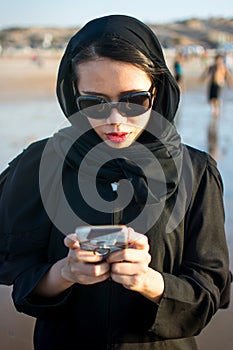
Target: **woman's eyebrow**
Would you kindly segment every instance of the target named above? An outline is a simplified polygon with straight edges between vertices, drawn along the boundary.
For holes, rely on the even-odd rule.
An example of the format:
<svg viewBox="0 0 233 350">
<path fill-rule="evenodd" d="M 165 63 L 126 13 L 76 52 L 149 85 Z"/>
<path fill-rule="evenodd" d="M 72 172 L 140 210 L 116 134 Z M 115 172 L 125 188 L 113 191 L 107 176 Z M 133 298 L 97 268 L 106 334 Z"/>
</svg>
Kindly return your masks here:
<svg viewBox="0 0 233 350">
<path fill-rule="evenodd" d="M 108 98 L 109 98 L 109 96 L 100 92 L 94 91 L 85 90 L 81 91 L 82 94 L 94 96 L 102 96 Z"/>
<path fill-rule="evenodd" d="M 110 99 L 111 96 L 105 94 L 101 92 L 85 90 L 84 90 L 80 93 L 87 95 L 97 96 L 101 96 L 107 99 Z M 129 89 L 131 90 L 126 90 L 119 93 L 121 94 L 118 94 L 118 98 L 120 98 L 125 95 L 136 92 L 145 91 L 147 90 L 139 89 Z"/>
</svg>

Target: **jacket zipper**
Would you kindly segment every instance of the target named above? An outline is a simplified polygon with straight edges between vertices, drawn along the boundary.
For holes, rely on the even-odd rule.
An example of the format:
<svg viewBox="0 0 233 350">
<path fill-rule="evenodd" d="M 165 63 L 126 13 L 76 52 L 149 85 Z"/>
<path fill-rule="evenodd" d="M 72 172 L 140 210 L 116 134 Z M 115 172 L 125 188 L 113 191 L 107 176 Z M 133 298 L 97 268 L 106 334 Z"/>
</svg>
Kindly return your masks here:
<svg viewBox="0 0 233 350">
<path fill-rule="evenodd" d="M 114 225 L 118 225 L 120 223 L 122 215 L 122 210 L 116 210 L 118 209 L 113 207 L 112 220 L 112 224 Z M 112 190 L 113 196 L 113 201 L 115 198 L 114 192 L 116 194 L 119 184 L 120 183 L 115 182 L 113 183 L 111 183 Z"/>
<path fill-rule="evenodd" d="M 113 350 L 114 348 L 114 344 L 112 344 L 112 324 L 111 320 L 112 310 L 112 281 L 110 277 L 109 281 L 110 285 L 109 286 L 109 291 L 108 310 L 108 321 L 107 325 L 108 329 L 108 339 L 107 350 Z M 111 222 L 113 226 L 114 225 L 119 223 L 119 213 L 115 211 L 115 209 L 113 205 L 112 218 Z M 117 189 L 118 189 L 118 183 L 116 182 L 112 183 L 111 182 L 112 196 L 113 201 L 114 201 Z"/>
</svg>

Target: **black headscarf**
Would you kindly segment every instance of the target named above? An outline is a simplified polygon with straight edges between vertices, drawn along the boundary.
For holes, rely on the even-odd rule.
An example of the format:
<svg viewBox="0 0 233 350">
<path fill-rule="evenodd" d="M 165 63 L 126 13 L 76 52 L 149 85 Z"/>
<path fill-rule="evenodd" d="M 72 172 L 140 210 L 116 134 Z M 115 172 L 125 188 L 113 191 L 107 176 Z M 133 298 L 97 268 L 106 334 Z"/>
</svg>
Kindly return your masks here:
<svg viewBox="0 0 233 350">
<path fill-rule="evenodd" d="M 162 203 L 177 191 L 180 180 L 183 156 L 180 138 L 174 126 L 173 122 L 179 103 L 179 89 L 172 75 L 167 67 L 159 41 L 150 28 L 135 18 L 122 15 L 110 15 L 90 21 L 70 39 L 59 68 L 57 84 L 57 94 L 59 102 L 64 113 L 71 122 L 71 126 L 55 134 L 52 140 L 53 147 L 64 163 L 75 170 L 83 178 L 90 178 L 90 183 L 98 179 L 102 182 L 109 183 L 126 179 L 133 185 L 133 196 L 139 206 L 144 206 Z M 90 126 L 86 119 L 78 111 L 74 96 L 73 83 L 72 60 L 80 50 L 88 46 L 96 39 L 105 35 L 116 36 L 132 44 L 152 60 L 156 67 L 163 68 L 164 72 L 156 83 L 157 92 L 150 120 L 146 129 L 132 145 L 124 149 L 116 150 L 106 145 Z"/>
<path fill-rule="evenodd" d="M 72 60 L 79 51 L 88 46 L 92 42 L 107 35 L 114 35 L 132 44 L 153 61 L 158 66 L 166 70 L 159 82 L 155 82 L 158 90 L 154 104 L 153 109 L 160 114 L 170 122 L 174 119 L 179 103 L 180 92 L 175 80 L 167 67 L 162 50 L 161 46 L 156 36 L 148 26 L 136 19 L 132 17 L 121 15 L 110 15 L 90 21 L 79 31 L 73 36 L 69 42 L 61 62 L 58 74 L 57 87 L 57 96 L 62 109 L 67 118 L 78 111 L 74 96 L 72 81 L 73 76 L 72 69 Z"/>
</svg>

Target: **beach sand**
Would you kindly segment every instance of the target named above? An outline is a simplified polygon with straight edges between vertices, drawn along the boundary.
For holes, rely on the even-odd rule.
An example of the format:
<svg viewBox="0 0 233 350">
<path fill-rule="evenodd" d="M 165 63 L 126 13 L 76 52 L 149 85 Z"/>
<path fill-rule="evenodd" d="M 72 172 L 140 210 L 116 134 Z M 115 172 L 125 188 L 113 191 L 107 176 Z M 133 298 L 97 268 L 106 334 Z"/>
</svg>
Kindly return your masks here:
<svg viewBox="0 0 233 350">
<path fill-rule="evenodd" d="M 1 75 L 0 84 L 0 89 L 1 93 L 0 97 L 0 101 L 5 101 L 10 100 L 13 98 L 17 100 L 27 98 L 41 98 L 50 96 L 54 96 L 55 92 L 56 79 L 59 63 L 62 53 L 58 52 L 58 53 L 39 54 L 35 60 L 35 55 L 24 55 L 22 56 L 18 55 L 6 56 L 4 55 L 0 56 Z M 192 89 L 200 84 L 200 75 L 204 68 L 205 67 L 199 58 L 194 57 L 183 63 L 184 77 L 184 89 Z M 167 55 L 167 62 L 171 72 L 172 70 L 174 55 L 169 53 Z"/>
<path fill-rule="evenodd" d="M 41 57 L 40 62 L 33 60 L 33 57 L 27 56 L 0 56 L 1 75 L 0 84 L 0 88 L 1 92 L 0 101 L 8 101 L 14 99 L 18 101 L 20 99 L 41 98 L 55 95 L 55 84 L 59 59 L 59 54 L 51 57 Z"/>
<path fill-rule="evenodd" d="M 40 61 L 36 60 L 29 56 L 25 57 L 16 56 L 8 57 L 4 56 L 0 57 L 1 74 L 0 85 L 1 94 L 0 97 L 0 108 L 5 114 L 2 113 L 0 118 L 1 154 L 2 161 L 0 165 L 2 170 L 5 166 L 5 161 L 10 159 L 13 154 L 17 154 L 20 150 L 23 144 L 30 142 L 43 134 L 30 131 L 34 128 L 33 123 L 41 124 L 45 121 L 35 120 L 31 120 L 32 128 L 24 121 L 23 116 L 19 124 L 20 129 L 16 127 L 14 133 L 10 133 L 9 130 L 16 119 L 17 115 L 8 116 L 5 112 L 9 106 L 13 108 L 15 114 L 17 114 L 17 108 L 23 106 L 22 103 L 31 107 L 34 103 L 37 110 L 40 105 L 40 100 L 42 105 L 49 100 L 56 100 L 55 93 L 56 78 L 60 54 L 47 55 L 40 58 Z M 0 321 L 0 350 L 32 350 L 32 331 L 34 323 L 34 319 L 30 317 L 16 312 L 13 307 L 10 295 L 12 287 L 0 286 L 0 308 L 1 312 Z M 217 350 L 221 349 L 228 350 L 232 350 L 233 338 L 232 326 L 233 322 L 233 306 L 231 301 L 230 307 L 226 310 L 220 310 L 214 317 L 210 323 L 197 338 L 200 350 Z M 184 84 L 185 90 L 189 91 L 199 88 L 200 83 L 199 76 L 204 68 L 199 60 L 195 58 L 187 63 L 184 68 L 185 79 Z M 232 252 L 233 220 L 229 210 L 233 208 L 233 194 L 227 186 L 227 225 L 229 242 Z M 229 181 L 232 177 L 231 155 L 228 151 L 225 161 L 222 166 L 225 172 L 226 182 Z M 194 109 L 198 107 L 204 109 L 206 114 L 207 105 L 199 106 L 195 102 L 191 102 L 190 108 Z M 187 135 L 194 132 L 184 127 L 184 133 Z M 51 125 L 50 131 L 53 131 L 53 125 Z M 201 125 L 198 130 L 202 133 Z M 186 107 L 187 109 L 189 104 L 187 100 Z M 231 258 L 231 266 L 233 266 L 232 257 Z M 170 57 L 170 65 L 173 63 Z M 195 125 L 192 123 L 190 129 Z M 225 112 L 230 115 L 231 112 Z"/>
</svg>

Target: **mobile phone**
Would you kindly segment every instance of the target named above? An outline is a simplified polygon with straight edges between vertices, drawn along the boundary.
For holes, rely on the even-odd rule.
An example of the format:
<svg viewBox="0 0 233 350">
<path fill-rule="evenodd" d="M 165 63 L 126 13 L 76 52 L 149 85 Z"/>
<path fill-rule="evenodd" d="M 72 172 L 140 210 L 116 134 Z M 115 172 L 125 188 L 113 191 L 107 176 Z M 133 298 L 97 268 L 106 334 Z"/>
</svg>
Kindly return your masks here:
<svg viewBox="0 0 233 350">
<path fill-rule="evenodd" d="M 81 226 L 76 228 L 75 232 L 79 241 L 81 249 L 85 250 L 89 250 L 94 252 L 94 254 L 106 257 L 106 256 L 112 252 L 127 248 L 129 241 L 129 235 L 127 227 L 123 225 L 98 225 L 94 226 Z"/>
</svg>

